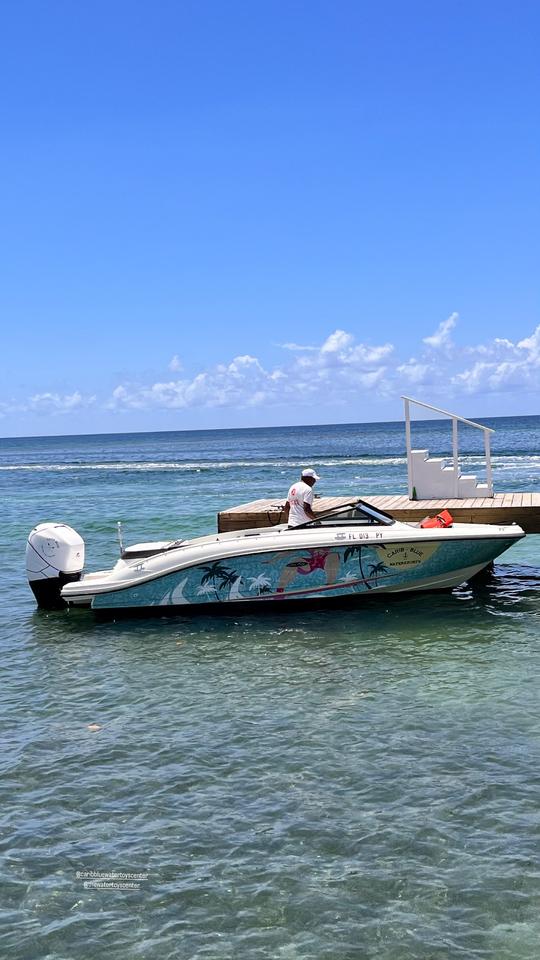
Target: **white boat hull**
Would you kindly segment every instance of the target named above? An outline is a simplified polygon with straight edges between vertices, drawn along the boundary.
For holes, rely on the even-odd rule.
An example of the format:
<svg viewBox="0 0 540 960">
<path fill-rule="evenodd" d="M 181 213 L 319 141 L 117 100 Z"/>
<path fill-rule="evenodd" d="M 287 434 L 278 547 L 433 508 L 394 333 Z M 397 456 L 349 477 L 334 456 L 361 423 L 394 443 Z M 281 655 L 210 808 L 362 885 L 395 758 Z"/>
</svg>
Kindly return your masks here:
<svg viewBox="0 0 540 960">
<path fill-rule="evenodd" d="M 285 528 L 220 535 L 187 542 L 174 550 L 135 560 L 120 560 L 111 571 L 83 576 L 79 582 L 67 584 L 61 590 L 62 599 L 70 605 L 91 606 L 94 610 L 114 612 L 144 610 L 162 613 L 167 607 L 186 611 L 203 607 L 222 608 L 231 604 L 254 607 L 291 601 L 298 604 L 385 593 L 449 589 L 474 576 L 524 535 L 520 527 L 496 527 L 461 524 L 445 530 L 422 530 L 398 523 L 386 528 L 362 531 L 338 528 L 328 531 L 317 528 L 290 531 Z"/>
</svg>

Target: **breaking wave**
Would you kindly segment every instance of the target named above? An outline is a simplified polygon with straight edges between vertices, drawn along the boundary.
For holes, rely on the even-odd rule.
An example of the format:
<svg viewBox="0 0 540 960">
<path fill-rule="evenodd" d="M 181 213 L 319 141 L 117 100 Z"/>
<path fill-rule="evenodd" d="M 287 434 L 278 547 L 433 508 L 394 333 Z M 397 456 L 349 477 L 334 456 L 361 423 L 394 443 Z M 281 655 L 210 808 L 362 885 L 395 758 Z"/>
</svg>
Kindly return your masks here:
<svg viewBox="0 0 540 960">
<path fill-rule="evenodd" d="M 20 464 L 0 465 L 0 471 L 60 472 L 89 470 L 122 471 L 185 471 L 222 470 L 240 468 L 280 468 L 300 468 L 304 466 L 304 460 L 233 460 L 235 461 L 167 462 L 118 462 L 51 464 Z M 350 465 L 381 466 L 406 464 L 406 457 L 371 458 L 362 457 L 358 458 L 338 458 L 325 460 L 317 459 L 316 463 L 318 467 L 326 467 Z"/>
<path fill-rule="evenodd" d="M 173 471 L 198 472 L 213 470 L 272 468 L 285 468 L 298 469 L 305 465 L 305 459 L 261 459 L 251 460 L 234 460 L 189 462 L 181 461 L 117 461 L 93 463 L 56 463 L 44 464 L 28 463 L 0 465 L 0 472 L 26 472 L 49 473 L 74 471 L 147 472 Z M 318 468 L 352 466 L 403 466 L 407 462 L 405 456 L 372 457 L 368 456 L 352 457 L 315 458 L 313 462 Z M 493 467 L 503 470 L 523 470 L 540 465 L 540 455 L 518 455 L 510 454 L 491 457 Z M 482 466 L 486 463 L 482 456 L 465 455 L 460 457 L 461 466 Z M 451 457 L 446 457 L 447 462 L 451 463 Z"/>
</svg>

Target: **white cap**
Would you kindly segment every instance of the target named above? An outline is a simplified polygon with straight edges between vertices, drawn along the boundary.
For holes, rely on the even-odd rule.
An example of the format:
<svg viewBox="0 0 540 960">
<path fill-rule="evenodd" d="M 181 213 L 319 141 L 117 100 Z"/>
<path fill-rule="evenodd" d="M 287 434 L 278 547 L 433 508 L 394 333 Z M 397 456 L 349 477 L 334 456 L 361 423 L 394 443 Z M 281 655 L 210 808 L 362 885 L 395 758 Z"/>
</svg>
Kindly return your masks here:
<svg viewBox="0 0 540 960">
<path fill-rule="evenodd" d="M 303 469 L 301 475 L 303 477 L 308 477 L 312 478 L 316 481 L 320 479 L 320 478 L 313 469 L 309 468 L 305 469 Z"/>
</svg>

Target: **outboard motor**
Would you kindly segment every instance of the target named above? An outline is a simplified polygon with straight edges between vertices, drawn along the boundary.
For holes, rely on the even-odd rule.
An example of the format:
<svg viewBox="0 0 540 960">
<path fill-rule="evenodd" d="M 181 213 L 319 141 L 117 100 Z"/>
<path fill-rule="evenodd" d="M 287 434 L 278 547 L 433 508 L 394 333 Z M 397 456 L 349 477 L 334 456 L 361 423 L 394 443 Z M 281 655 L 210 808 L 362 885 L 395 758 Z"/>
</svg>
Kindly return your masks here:
<svg viewBox="0 0 540 960">
<path fill-rule="evenodd" d="M 64 607 L 65 603 L 61 597 L 61 588 L 65 583 L 79 580 L 84 564 L 85 545 L 83 540 L 77 532 L 67 525 L 48 522 L 37 525 L 31 532 L 28 538 L 26 552 L 26 567 L 29 584 L 36 598 L 39 607 L 47 609 L 56 609 Z"/>
</svg>

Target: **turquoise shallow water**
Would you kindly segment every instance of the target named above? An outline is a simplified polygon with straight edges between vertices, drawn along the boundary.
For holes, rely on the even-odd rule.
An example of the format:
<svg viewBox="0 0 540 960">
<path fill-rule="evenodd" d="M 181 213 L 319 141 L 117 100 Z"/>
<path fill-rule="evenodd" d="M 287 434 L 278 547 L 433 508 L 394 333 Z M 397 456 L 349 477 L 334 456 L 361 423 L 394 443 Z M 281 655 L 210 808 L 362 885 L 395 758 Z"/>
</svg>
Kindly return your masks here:
<svg viewBox="0 0 540 960">
<path fill-rule="evenodd" d="M 371 600 L 358 610 L 214 619 L 205 617 L 98 624 L 85 612 L 37 613 L 24 578 L 24 540 L 30 528 L 41 519 L 67 520 L 87 541 L 90 567 L 110 563 L 117 553 L 115 522 L 123 519 L 128 541 L 209 530 L 222 506 L 259 496 L 281 496 L 302 462 L 321 469 L 320 493 L 399 491 L 405 476 L 401 424 L 302 429 L 1 441 L 0 486 L 5 513 L 0 554 L 2 775 L 0 791 L 0 956 L 19 958 L 313 958 L 536 958 L 540 939 L 539 798 L 540 538 L 531 536 L 503 556 L 492 579 L 448 594 Z M 538 482 L 539 417 L 494 422 L 496 489 L 533 490 Z M 418 425 L 421 444 L 445 453 L 445 437 L 439 424 Z M 144 876 L 131 882 L 114 875 L 136 872 Z M 117 887 L 84 887 L 97 880 Z"/>
</svg>

